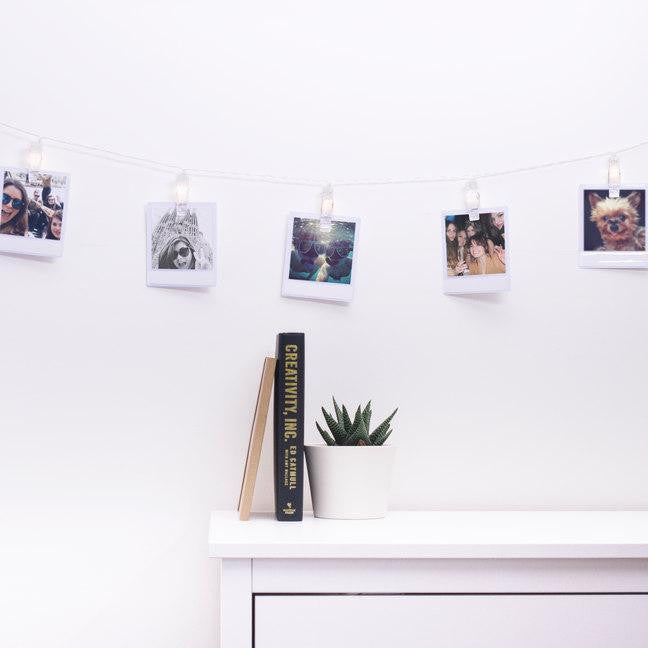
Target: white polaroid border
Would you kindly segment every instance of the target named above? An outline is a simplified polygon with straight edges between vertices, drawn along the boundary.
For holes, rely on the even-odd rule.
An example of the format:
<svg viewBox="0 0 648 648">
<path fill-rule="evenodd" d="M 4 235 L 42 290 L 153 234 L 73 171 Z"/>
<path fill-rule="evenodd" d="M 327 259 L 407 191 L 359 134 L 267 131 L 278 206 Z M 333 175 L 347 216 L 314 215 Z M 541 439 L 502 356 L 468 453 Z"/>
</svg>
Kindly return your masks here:
<svg viewBox="0 0 648 648">
<path fill-rule="evenodd" d="M 60 240 L 44 239 L 6 234 L 0 234 L 0 252 L 56 258 L 61 257 L 63 253 L 64 241 L 68 227 L 70 211 L 70 204 L 69 200 L 71 176 L 67 173 L 40 169 L 33 171 L 20 167 L 0 167 L 3 183 L 6 172 L 17 173 L 36 173 L 44 175 L 63 176 L 66 180 L 66 185 L 63 194 L 63 218 Z"/>
<path fill-rule="evenodd" d="M 603 185 L 596 186 L 592 185 L 580 185 L 578 191 L 578 229 L 579 251 L 579 268 L 612 268 L 621 269 L 648 268 L 648 250 L 642 251 L 586 251 L 584 247 L 585 225 L 585 191 L 603 192 L 607 196 L 609 188 Z M 622 184 L 619 188 L 624 191 L 640 190 L 644 191 L 644 203 L 645 225 L 648 220 L 648 185 Z"/>
<path fill-rule="evenodd" d="M 358 270 L 358 246 L 360 226 L 360 220 L 355 218 L 332 215 L 333 222 L 355 223 L 352 266 L 349 284 L 311 281 L 289 278 L 294 218 L 320 220 L 319 214 L 291 212 L 288 216 L 284 255 L 284 267 L 282 289 L 282 296 L 295 298 L 341 302 L 347 303 L 352 301 L 355 283 Z"/>
<path fill-rule="evenodd" d="M 496 207 L 492 208 L 479 208 L 479 216 L 497 212 L 503 212 L 507 244 L 506 253 L 506 272 L 501 274 L 454 276 L 448 276 L 447 271 L 446 228 L 445 224 L 447 216 L 458 216 L 467 215 L 467 210 L 461 209 L 442 212 L 441 222 L 442 246 L 442 255 L 441 262 L 443 282 L 443 293 L 448 294 L 463 294 L 504 292 L 510 290 L 510 283 L 511 267 L 510 262 L 511 250 L 508 211 L 507 207 Z"/>
<path fill-rule="evenodd" d="M 218 240 L 217 225 L 216 203 L 196 202 L 187 203 L 187 208 L 199 211 L 201 218 L 206 218 L 210 220 L 212 235 L 210 241 L 212 246 L 213 260 L 212 268 L 208 270 L 194 269 L 190 270 L 152 269 L 152 246 L 153 218 L 175 207 L 174 202 L 159 202 L 157 203 L 148 203 L 145 208 L 146 216 L 146 266 L 147 286 L 154 287 L 207 287 L 216 285 L 217 247 Z"/>
</svg>

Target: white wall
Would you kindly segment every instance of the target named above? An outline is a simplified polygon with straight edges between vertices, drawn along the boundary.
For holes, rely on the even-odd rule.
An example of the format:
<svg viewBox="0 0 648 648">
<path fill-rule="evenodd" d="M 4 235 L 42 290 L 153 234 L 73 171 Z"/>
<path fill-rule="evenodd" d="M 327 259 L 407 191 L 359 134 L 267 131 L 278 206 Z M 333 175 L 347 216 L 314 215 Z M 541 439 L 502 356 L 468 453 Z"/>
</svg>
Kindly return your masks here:
<svg viewBox="0 0 648 648">
<path fill-rule="evenodd" d="M 276 331 L 303 330 L 307 333 L 307 435 L 315 441 L 313 419 L 332 393 L 351 404 L 373 398 L 377 417 L 400 405 L 394 437 L 399 453 L 392 498 L 393 508 L 607 508 L 647 506 L 645 407 L 646 346 L 642 323 L 648 314 L 647 272 L 586 270 L 576 269 L 576 186 L 606 180 L 604 159 L 481 182 L 483 205 L 509 205 L 513 292 L 497 296 L 447 297 L 440 292 L 438 213 L 462 204 L 458 184 L 337 189 L 337 211 L 363 219 L 356 299 L 349 307 L 287 300 L 279 296 L 286 213 L 317 208 L 317 189 L 195 180 L 192 198 L 217 201 L 219 209 L 218 286 L 206 292 L 145 288 L 143 204 L 171 198 L 173 176 L 47 147 L 47 166 L 73 174 L 65 257 L 54 262 L 0 255 L 2 353 L 0 435 L 0 645 L 15 648 L 211 647 L 217 645 L 217 566 L 206 558 L 208 513 L 236 504 L 262 357 L 273 352 Z M 646 5 L 635 2 L 557 2 L 327 3 L 83 2 L 16 3 L 0 39 L 3 64 L 0 121 L 85 143 L 189 166 L 325 178 L 466 174 L 532 164 L 621 147 L 646 138 Z M 621 157 L 624 182 L 648 181 L 648 148 Z M 27 142 L 0 129 L 0 162 L 19 164 Z M 255 508 L 271 507 L 270 445 L 266 445 Z"/>
</svg>

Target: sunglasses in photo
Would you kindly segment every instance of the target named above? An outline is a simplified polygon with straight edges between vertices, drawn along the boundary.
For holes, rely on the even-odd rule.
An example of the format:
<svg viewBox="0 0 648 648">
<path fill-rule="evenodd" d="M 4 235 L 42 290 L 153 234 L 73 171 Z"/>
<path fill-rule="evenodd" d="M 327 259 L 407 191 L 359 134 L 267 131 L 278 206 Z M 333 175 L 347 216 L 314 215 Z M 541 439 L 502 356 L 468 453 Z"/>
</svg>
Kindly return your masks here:
<svg viewBox="0 0 648 648">
<path fill-rule="evenodd" d="M 307 254 L 313 249 L 315 250 L 316 254 L 320 255 L 325 253 L 327 246 L 325 243 L 318 242 L 311 240 L 304 240 L 295 242 L 295 246 L 298 251 L 302 254 Z"/>
<path fill-rule="evenodd" d="M 348 242 L 340 242 L 342 243 L 331 244 L 328 248 L 329 255 L 335 252 L 341 257 L 345 257 L 350 253 L 353 248 L 352 244 Z"/>
<path fill-rule="evenodd" d="M 174 258 L 179 256 L 184 258 L 190 255 L 190 249 L 186 246 L 184 246 L 176 250 L 174 250 Z"/>
<path fill-rule="evenodd" d="M 8 194 L 4 193 L 3 194 L 2 202 L 4 206 L 5 205 L 11 204 L 13 209 L 19 209 L 23 207 L 25 203 L 23 200 L 14 198 L 13 200 Z"/>
</svg>

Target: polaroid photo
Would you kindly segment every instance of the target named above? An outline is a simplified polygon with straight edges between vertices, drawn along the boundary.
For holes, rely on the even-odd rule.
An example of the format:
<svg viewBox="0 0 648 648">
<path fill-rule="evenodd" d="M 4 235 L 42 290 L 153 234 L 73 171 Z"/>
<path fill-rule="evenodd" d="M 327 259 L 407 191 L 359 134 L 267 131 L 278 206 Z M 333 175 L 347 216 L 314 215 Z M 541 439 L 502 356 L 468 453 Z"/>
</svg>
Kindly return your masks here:
<svg viewBox="0 0 648 648">
<path fill-rule="evenodd" d="M 69 176 L 63 173 L 48 171 L 31 171 L 26 169 L 6 167 L 0 170 L 3 177 L 3 193 L 0 224 L 0 251 L 5 252 L 51 257 L 62 256 L 64 239 L 69 209 L 68 202 Z"/>
<path fill-rule="evenodd" d="M 216 205 L 212 203 L 190 203 L 179 205 L 172 203 L 149 203 L 146 208 L 147 274 L 147 285 L 165 287 L 200 287 L 216 285 Z"/>
<path fill-rule="evenodd" d="M 444 294 L 486 293 L 506 291 L 510 289 L 510 247 L 508 215 L 506 208 L 480 210 L 478 218 L 472 220 L 468 213 L 443 212 L 442 217 L 443 234 L 445 241 L 443 248 L 445 252 L 442 256 L 442 271 Z"/>
<path fill-rule="evenodd" d="M 578 193 L 579 199 L 579 216 L 578 220 L 579 242 L 579 266 L 583 268 L 648 268 L 645 228 L 646 222 L 646 186 L 624 186 L 620 187 L 619 198 L 610 198 L 608 188 L 598 188 L 581 186 Z"/>
<path fill-rule="evenodd" d="M 354 283 L 357 272 L 357 245 L 360 223 L 358 219 L 336 217 L 331 223 L 330 229 L 323 227 L 319 215 L 292 213 L 288 218 L 282 292 L 283 296 L 308 299 L 347 302 L 352 300 Z"/>
</svg>

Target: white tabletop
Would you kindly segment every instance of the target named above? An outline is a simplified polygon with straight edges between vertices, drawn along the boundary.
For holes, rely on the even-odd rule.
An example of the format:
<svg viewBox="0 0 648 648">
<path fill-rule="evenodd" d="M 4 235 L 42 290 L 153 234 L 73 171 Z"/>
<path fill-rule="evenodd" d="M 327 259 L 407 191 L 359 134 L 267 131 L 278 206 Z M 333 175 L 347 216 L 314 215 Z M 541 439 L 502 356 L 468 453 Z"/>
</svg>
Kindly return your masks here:
<svg viewBox="0 0 648 648">
<path fill-rule="evenodd" d="M 212 512 L 209 537 L 209 556 L 219 558 L 648 558 L 648 511 L 533 511 L 471 512 L 392 511 L 385 519 L 353 521 L 317 519 L 306 513 L 302 522 L 277 522 L 272 514 L 253 514 L 249 521 L 238 521 L 238 513 L 231 511 Z"/>
</svg>

